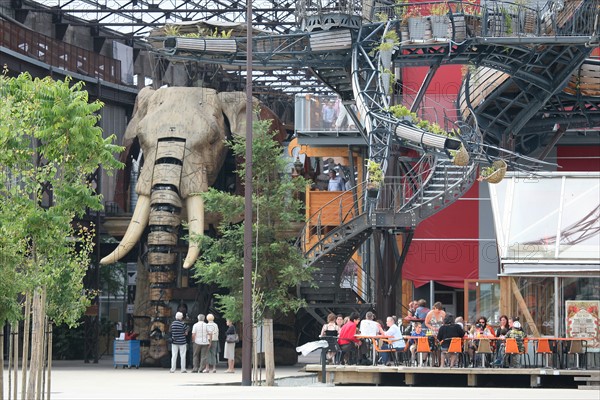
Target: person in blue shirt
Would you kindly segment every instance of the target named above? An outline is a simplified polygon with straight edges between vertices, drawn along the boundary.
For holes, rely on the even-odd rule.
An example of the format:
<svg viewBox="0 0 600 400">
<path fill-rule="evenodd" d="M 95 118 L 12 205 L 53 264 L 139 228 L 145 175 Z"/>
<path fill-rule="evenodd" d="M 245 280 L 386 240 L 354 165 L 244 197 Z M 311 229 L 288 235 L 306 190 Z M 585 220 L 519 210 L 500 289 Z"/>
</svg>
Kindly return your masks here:
<svg viewBox="0 0 600 400">
<path fill-rule="evenodd" d="M 411 332 L 411 336 L 416 338 L 421 337 L 425 337 L 427 333 L 423 330 L 423 326 L 420 322 L 415 323 L 413 331 Z M 409 349 L 411 353 L 411 364 L 416 364 L 416 359 L 417 339 L 410 339 L 408 344 L 410 345 Z M 423 354 L 423 362 L 425 362 L 428 354 Z"/>
</svg>

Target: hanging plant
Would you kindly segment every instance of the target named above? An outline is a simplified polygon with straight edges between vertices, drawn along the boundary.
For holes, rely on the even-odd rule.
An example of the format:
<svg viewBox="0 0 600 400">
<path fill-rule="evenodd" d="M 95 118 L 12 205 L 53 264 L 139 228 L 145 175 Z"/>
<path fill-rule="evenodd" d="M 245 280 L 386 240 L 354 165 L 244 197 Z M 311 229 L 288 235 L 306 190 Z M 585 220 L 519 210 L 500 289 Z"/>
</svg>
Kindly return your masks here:
<svg viewBox="0 0 600 400">
<path fill-rule="evenodd" d="M 467 166 L 469 162 L 470 158 L 469 154 L 465 148 L 461 143 L 461 147 L 457 150 L 453 151 L 450 152 L 452 157 L 453 157 L 452 161 L 454 165 L 459 166 Z"/>
<path fill-rule="evenodd" d="M 493 162 L 491 166 L 486 167 L 482 169 L 478 181 L 486 181 L 493 184 L 498 183 L 503 179 L 506 173 L 507 169 L 507 165 L 505 161 L 500 159 Z"/>
</svg>

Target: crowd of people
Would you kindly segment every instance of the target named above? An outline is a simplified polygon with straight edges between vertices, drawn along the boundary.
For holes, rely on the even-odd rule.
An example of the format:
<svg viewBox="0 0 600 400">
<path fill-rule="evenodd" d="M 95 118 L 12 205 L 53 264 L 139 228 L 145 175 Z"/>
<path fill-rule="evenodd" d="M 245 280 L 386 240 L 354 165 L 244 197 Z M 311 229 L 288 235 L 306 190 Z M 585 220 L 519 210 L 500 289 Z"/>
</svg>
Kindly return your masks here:
<svg viewBox="0 0 600 400">
<path fill-rule="evenodd" d="M 391 365 L 390 352 L 385 350 L 393 348 L 398 353 L 403 353 L 411 365 L 419 365 L 417 359 L 423 364 L 427 362 L 432 366 L 457 367 L 459 362 L 458 355 L 464 354 L 464 366 L 477 366 L 477 356 L 480 340 L 485 338 L 490 339 L 492 352 L 480 358 L 482 360 L 488 357 L 486 364 L 492 364 L 496 366 L 520 367 L 519 357 L 511 355 L 507 356 L 504 352 L 504 339 L 515 338 L 520 352 L 524 351 L 525 339 L 526 335 L 518 319 L 501 316 L 499 324 L 496 328 L 492 327 L 485 316 L 481 316 L 470 326 L 466 326 L 463 318 L 445 312 L 442 302 L 435 302 L 430 310 L 427 306 L 427 301 L 422 299 L 410 302 L 406 318 L 399 320 L 395 315 L 387 316 L 384 323 L 377 319 L 373 311 L 368 311 L 362 319 L 358 313 L 354 312 L 344 319 L 342 315 L 330 314 L 321 331 L 321 336 L 336 337 L 340 352 L 329 350 L 327 358 L 330 363 L 353 364 L 376 364 Z M 421 353 L 418 358 L 418 337 L 427 337 L 430 351 Z M 460 338 L 461 349 L 465 352 L 448 352 L 453 338 Z M 372 352 L 375 340 L 380 341 L 379 352 Z M 377 353 L 378 360 L 368 360 L 370 355 Z"/>
<path fill-rule="evenodd" d="M 179 363 L 182 373 L 187 373 L 187 353 L 188 345 L 191 344 L 193 353 L 191 362 L 192 366 L 191 373 L 216 373 L 218 364 L 220 347 L 219 332 L 219 327 L 216 322 L 213 314 L 198 314 L 197 321 L 190 329 L 189 324 L 184 322 L 185 310 L 179 310 L 175 316 L 175 320 L 171 323 L 169 331 L 170 335 L 169 340 L 171 343 L 171 365 L 170 372 L 174 374 Z M 235 342 L 230 342 L 226 340 L 223 353 L 224 357 L 228 362 L 228 367 L 225 373 L 233 373 L 235 362 Z M 226 320 L 227 328 L 225 335 L 228 337 L 236 334 L 235 326 L 231 320 Z"/>
</svg>

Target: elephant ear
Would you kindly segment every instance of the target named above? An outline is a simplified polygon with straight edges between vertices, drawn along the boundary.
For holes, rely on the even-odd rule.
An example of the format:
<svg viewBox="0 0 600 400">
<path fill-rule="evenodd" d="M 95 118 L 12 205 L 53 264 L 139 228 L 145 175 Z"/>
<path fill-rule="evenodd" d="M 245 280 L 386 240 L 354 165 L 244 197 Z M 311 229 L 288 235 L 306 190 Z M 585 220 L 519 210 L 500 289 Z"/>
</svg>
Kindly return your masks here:
<svg viewBox="0 0 600 400">
<path fill-rule="evenodd" d="M 137 95 L 135 103 L 133 112 L 133 116 L 131 120 L 128 124 L 123 138 L 123 145 L 127 146 L 131 144 L 137 135 L 137 128 L 139 124 L 139 121 L 143 119 L 146 115 L 148 111 L 148 106 L 152 97 L 156 91 L 149 87 L 144 87 Z"/>
<path fill-rule="evenodd" d="M 222 92 L 217 94 L 221 102 L 221 106 L 224 114 L 229 122 L 232 135 L 245 135 L 246 131 L 246 94 L 243 92 Z M 259 103 L 258 99 L 253 98 L 253 107 L 257 107 Z"/>
</svg>

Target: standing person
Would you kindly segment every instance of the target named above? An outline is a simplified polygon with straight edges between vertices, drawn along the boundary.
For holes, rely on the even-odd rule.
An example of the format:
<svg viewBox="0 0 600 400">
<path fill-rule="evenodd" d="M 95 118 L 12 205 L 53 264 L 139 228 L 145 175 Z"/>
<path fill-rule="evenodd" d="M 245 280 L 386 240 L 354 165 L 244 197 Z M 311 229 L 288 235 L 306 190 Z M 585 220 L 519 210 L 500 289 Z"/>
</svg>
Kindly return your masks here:
<svg viewBox="0 0 600 400">
<path fill-rule="evenodd" d="M 336 119 L 336 111 L 334 105 L 334 101 L 330 100 L 323 106 L 322 111 L 322 127 L 326 130 L 330 130 L 334 128 L 334 123 Z"/>
<path fill-rule="evenodd" d="M 228 364 L 228 368 L 224 373 L 234 373 L 235 363 L 235 347 L 236 343 L 232 342 L 225 342 L 224 353 L 224 358 L 227 359 Z M 232 335 L 236 334 L 236 329 L 231 319 L 227 319 L 226 323 L 228 327 L 226 332 L 226 336 L 228 335 Z"/>
<path fill-rule="evenodd" d="M 433 304 L 433 309 L 428 312 L 425 319 L 425 324 L 427 329 L 431 331 L 432 335 L 436 336 L 438 332 L 440 327 L 443 325 L 446 314 L 443 310 L 442 304 L 441 302 L 437 302 Z"/>
<path fill-rule="evenodd" d="M 341 177 L 337 176 L 336 172 L 334 169 L 330 169 L 329 174 L 328 191 L 344 191 L 344 183 Z"/>
<path fill-rule="evenodd" d="M 455 323 L 453 315 L 449 314 L 444 317 L 443 325 L 439 328 L 437 336 L 438 341 L 441 343 L 441 356 L 440 367 L 443 367 L 452 338 L 463 338 L 465 333 L 461 326 Z M 454 353 L 450 355 L 448 367 L 453 367 L 457 366 L 457 360 L 458 354 Z"/>
<path fill-rule="evenodd" d="M 192 331 L 193 351 L 193 367 L 192 372 L 208 372 L 208 355 L 210 340 L 204 314 L 199 314 L 197 323 L 193 325 Z"/>
<path fill-rule="evenodd" d="M 170 373 L 174 373 L 176 369 L 178 353 L 180 358 L 181 372 L 186 374 L 186 364 L 187 342 L 188 326 L 182 322 L 183 318 L 183 312 L 177 312 L 174 321 L 171 323 L 170 330 L 172 341 L 171 348 L 172 356 Z"/>
<path fill-rule="evenodd" d="M 417 307 L 415 311 L 415 317 L 418 319 L 425 320 L 426 317 L 428 312 L 430 311 L 428 307 L 427 306 L 427 301 L 424 299 L 419 299 L 417 303 Z"/>
<path fill-rule="evenodd" d="M 213 373 L 216 373 L 216 367 L 218 363 L 219 351 L 219 330 L 218 326 L 214 321 L 214 315 L 209 313 L 206 317 L 208 322 L 207 325 L 207 330 L 210 336 L 209 350 L 208 357 L 208 372 L 212 370 Z"/>
</svg>

